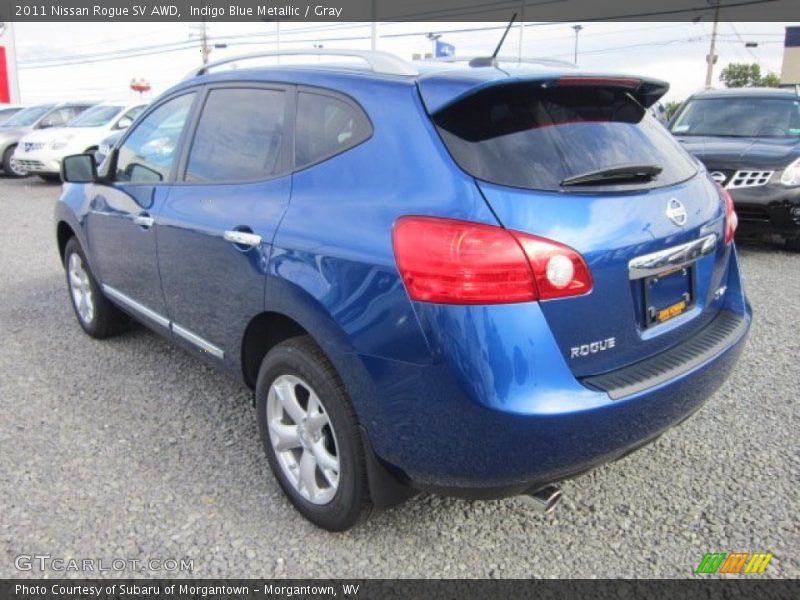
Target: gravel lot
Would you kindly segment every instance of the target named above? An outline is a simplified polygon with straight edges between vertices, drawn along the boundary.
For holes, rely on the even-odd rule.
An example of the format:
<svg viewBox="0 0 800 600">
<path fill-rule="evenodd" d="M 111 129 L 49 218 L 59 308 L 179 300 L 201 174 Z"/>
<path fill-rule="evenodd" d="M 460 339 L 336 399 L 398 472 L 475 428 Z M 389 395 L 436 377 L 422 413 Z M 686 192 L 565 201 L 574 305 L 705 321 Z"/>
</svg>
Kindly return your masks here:
<svg viewBox="0 0 800 600">
<path fill-rule="evenodd" d="M 36 180 L 0 180 L 0 208 L 4 217 L 0 245 L 0 324 L 3 346 L 0 356 L 0 548 L 0 578 L 41 574 L 15 571 L 14 556 L 38 553 L 67 558 L 192 558 L 197 577 L 690 577 L 706 552 L 769 551 L 775 554 L 765 576 L 800 578 L 800 454 L 797 447 L 800 424 L 798 357 L 800 350 L 800 257 L 766 245 L 746 245 L 741 249 L 746 285 L 757 317 L 745 353 L 733 377 L 694 417 L 653 444 L 616 463 L 563 485 L 565 500 L 552 516 L 540 516 L 517 501 L 469 502 L 424 495 L 371 519 L 366 525 L 344 534 L 328 534 L 305 522 L 284 499 L 271 474 L 259 441 L 249 392 L 143 328 L 105 342 L 94 341 L 82 332 L 71 311 L 50 218 L 60 187 Z"/>
</svg>

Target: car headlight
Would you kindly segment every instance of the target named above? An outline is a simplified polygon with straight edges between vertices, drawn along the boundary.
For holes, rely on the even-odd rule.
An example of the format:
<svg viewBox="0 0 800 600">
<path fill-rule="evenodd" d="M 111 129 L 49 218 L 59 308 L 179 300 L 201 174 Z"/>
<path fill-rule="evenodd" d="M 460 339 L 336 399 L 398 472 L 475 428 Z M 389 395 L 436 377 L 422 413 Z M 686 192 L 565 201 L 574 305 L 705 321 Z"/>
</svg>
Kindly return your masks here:
<svg viewBox="0 0 800 600">
<path fill-rule="evenodd" d="M 798 158 L 785 168 L 780 179 L 781 184 L 788 186 L 796 186 L 800 185 L 800 158 Z"/>
<path fill-rule="evenodd" d="M 64 139 L 57 139 L 59 140 L 55 140 L 49 144 L 50 149 L 55 150 L 63 149 L 64 148 L 68 145 L 68 140 Z"/>
</svg>

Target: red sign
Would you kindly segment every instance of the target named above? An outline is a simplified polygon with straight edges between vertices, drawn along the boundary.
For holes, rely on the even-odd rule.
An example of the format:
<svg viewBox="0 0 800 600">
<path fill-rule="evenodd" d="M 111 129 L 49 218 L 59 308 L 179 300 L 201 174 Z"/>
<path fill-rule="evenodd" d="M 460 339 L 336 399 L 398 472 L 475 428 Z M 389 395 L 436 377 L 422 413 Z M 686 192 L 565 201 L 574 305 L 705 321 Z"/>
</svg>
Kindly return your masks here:
<svg viewBox="0 0 800 600">
<path fill-rule="evenodd" d="M 6 50 L 4 46 L 0 46 L 0 103 L 10 103 L 10 91 L 8 67 L 6 60 Z"/>
</svg>

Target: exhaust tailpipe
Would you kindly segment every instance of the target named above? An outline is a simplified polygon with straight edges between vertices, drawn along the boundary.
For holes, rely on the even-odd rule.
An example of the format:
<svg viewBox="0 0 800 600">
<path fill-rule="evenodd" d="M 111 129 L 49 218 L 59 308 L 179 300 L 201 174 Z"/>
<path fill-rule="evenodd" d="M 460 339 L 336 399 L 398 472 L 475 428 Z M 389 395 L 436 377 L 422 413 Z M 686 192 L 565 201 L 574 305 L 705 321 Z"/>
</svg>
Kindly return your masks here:
<svg viewBox="0 0 800 600">
<path fill-rule="evenodd" d="M 528 492 L 519 497 L 524 503 L 544 514 L 552 512 L 559 503 L 562 497 L 562 491 L 556 485 L 550 485 L 533 492 Z"/>
</svg>

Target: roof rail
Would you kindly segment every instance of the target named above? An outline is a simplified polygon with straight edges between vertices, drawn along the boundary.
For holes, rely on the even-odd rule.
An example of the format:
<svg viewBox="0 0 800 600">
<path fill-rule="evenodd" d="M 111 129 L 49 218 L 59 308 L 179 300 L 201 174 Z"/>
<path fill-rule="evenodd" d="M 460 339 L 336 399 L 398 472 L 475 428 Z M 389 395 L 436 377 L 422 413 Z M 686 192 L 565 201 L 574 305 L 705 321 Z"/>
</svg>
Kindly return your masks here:
<svg viewBox="0 0 800 600">
<path fill-rule="evenodd" d="M 415 76 L 419 74 L 408 62 L 392 54 L 380 51 L 319 49 L 291 49 L 278 51 L 267 51 L 231 57 L 214 62 L 192 71 L 187 77 L 189 78 L 207 74 L 210 69 L 227 64 L 247 60 L 268 57 L 293 56 L 339 56 L 360 58 L 366 62 L 373 72 L 389 75 Z"/>
<path fill-rule="evenodd" d="M 521 58 L 509 56 L 500 56 L 495 58 L 478 55 L 470 56 L 458 56 L 442 57 L 427 59 L 422 62 L 438 62 L 449 63 L 468 62 L 472 67 L 485 66 L 491 66 L 495 63 L 502 63 L 533 64 L 542 66 L 565 67 L 576 68 L 575 64 L 571 62 L 554 59 L 542 58 Z"/>
</svg>

